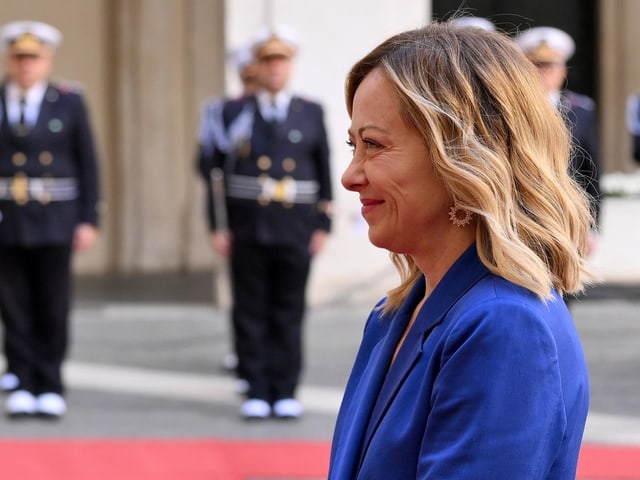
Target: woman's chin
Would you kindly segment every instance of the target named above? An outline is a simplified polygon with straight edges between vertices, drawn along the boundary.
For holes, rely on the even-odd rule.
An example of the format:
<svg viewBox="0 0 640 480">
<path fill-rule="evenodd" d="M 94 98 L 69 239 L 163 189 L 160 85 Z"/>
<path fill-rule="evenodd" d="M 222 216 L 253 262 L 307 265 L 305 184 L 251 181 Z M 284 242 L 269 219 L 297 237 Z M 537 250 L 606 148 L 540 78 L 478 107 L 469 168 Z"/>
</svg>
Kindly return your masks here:
<svg viewBox="0 0 640 480">
<path fill-rule="evenodd" d="M 393 251 L 391 247 L 392 247 L 391 242 L 386 238 L 381 237 L 374 234 L 371 229 L 369 229 L 368 236 L 370 243 L 376 247 L 383 249 L 390 250 L 388 251 Z"/>
</svg>

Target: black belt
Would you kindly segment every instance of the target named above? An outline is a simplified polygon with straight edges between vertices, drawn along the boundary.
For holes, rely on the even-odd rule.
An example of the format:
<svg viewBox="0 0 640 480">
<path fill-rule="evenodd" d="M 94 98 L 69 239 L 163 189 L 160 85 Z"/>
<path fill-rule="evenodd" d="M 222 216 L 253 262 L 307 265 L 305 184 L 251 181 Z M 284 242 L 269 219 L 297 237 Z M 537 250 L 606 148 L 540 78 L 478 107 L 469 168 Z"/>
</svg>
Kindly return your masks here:
<svg viewBox="0 0 640 480">
<path fill-rule="evenodd" d="M 54 201 L 67 201 L 76 199 L 78 196 L 78 186 L 77 179 L 73 178 L 37 177 L 29 177 L 23 173 L 18 173 L 13 177 L 0 177 L 0 200 L 12 200 L 21 205 L 25 204 L 29 201 L 37 201 L 44 204 Z"/>
</svg>

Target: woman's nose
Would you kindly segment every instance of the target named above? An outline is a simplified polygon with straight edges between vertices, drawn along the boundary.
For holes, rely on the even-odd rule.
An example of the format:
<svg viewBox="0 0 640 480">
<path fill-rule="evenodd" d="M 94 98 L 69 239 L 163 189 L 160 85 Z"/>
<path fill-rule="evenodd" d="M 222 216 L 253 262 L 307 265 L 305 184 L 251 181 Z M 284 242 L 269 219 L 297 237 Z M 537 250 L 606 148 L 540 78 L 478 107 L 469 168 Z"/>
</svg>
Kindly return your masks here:
<svg viewBox="0 0 640 480">
<path fill-rule="evenodd" d="M 362 163 L 358 161 L 355 155 L 343 173 L 341 178 L 341 182 L 344 188 L 350 191 L 357 191 L 359 187 L 363 185 L 366 181 L 366 177 L 364 171 L 362 167 Z"/>
</svg>

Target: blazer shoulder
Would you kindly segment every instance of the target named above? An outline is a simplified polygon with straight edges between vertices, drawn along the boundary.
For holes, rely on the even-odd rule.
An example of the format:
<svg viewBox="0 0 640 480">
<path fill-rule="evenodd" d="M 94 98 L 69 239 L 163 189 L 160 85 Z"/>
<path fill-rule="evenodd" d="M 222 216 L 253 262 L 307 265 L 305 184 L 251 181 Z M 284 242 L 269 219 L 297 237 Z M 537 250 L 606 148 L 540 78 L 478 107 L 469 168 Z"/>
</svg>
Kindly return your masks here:
<svg viewBox="0 0 640 480">
<path fill-rule="evenodd" d="M 458 335 L 479 329 L 500 336 L 510 337 L 514 335 L 519 336 L 519 332 L 539 328 L 548 331 L 548 324 L 554 316 L 563 316 L 567 314 L 561 298 L 554 290 L 552 299 L 545 302 L 525 288 L 493 274 L 485 277 L 464 295 L 452 308 L 448 313 L 444 323 L 449 325 L 452 333 Z"/>
<path fill-rule="evenodd" d="M 534 305 L 539 305 L 541 302 L 533 292 L 502 277 L 493 273 L 489 273 L 473 286 L 466 294 L 461 297 L 460 302 L 466 304 L 464 308 L 468 308 L 473 305 L 492 304 L 513 304 L 521 306 L 523 308 L 529 308 Z"/>
</svg>

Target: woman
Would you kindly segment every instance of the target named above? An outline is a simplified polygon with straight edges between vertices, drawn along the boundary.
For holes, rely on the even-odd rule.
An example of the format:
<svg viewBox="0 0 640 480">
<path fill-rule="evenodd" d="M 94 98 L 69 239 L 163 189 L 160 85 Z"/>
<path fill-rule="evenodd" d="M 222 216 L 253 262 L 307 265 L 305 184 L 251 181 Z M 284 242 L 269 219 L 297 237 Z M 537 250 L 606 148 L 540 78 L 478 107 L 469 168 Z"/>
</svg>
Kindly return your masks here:
<svg viewBox="0 0 640 480">
<path fill-rule="evenodd" d="M 480 29 L 443 24 L 433 24 L 389 38 L 356 64 L 347 77 L 346 103 L 352 122 L 348 133 L 354 156 L 342 178 L 343 186 L 359 195 L 372 244 L 389 250 L 403 280 L 370 314 L 339 413 L 331 453 L 330 479 L 574 479 L 576 464 L 588 408 L 588 375 L 580 342 L 561 294 L 580 290 L 587 277 L 584 256 L 591 220 L 586 196 L 568 174 L 570 138 L 562 119 L 547 99 L 533 66 L 506 36 Z"/>
</svg>

